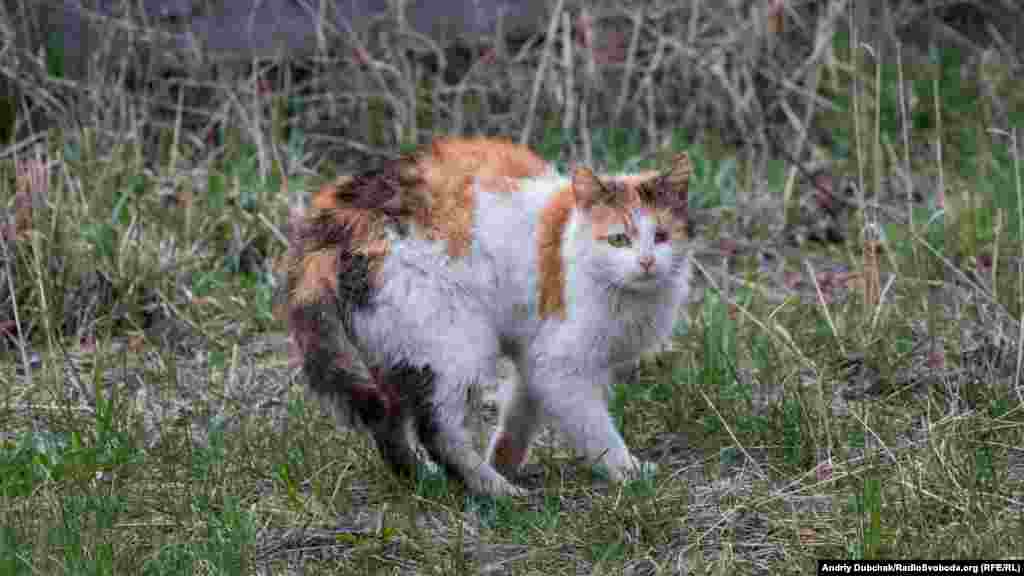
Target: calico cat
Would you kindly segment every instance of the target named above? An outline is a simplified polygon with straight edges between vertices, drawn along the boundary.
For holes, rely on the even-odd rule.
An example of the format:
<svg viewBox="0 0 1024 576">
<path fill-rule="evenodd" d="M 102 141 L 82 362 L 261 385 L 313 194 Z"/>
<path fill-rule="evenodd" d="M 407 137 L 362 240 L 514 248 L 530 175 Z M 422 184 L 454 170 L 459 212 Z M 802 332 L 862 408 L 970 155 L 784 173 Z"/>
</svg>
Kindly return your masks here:
<svg viewBox="0 0 1024 576">
<path fill-rule="evenodd" d="M 666 171 L 599 177 L 583 166 L 566 178 L 528 148 L 505 140 L 441 138 L 412 155 L 390 161 L 380 169 L 342 178 L 314 194 L 309 212 L 294 227 L 287 263 L 288 319 L 310 388 L 339 407 L 347 407 L 371 432 L 381 455 L 398 473 L 413 474 L 418 460 L 409 435 L 414 431 L 432 458 L 462 479 L 471 491 L 498 496 L 523 493 L 508 480 L 526 460 L 531 442 L 541 423 L 551 420 L 569 437 L 577 451 L 605 467 L 613 480 L 620 481 L 639 471 L 641 463 L 630 453 L 609 415 L 606 397 L 614 369 L 636 361 L 640 354 L 667 339 L 689 290 L 690 248 L 687 233 L 687 189 L 691 166 L 686 154 L 678 155 Z M 497 426 L 485 458 L 478 453 L 464 424 L 470 388 L 496 380 L 496 361 L 501 354 L 513 359 L 520 376 L 515 389 L 506 391 Z"/>
</svg>

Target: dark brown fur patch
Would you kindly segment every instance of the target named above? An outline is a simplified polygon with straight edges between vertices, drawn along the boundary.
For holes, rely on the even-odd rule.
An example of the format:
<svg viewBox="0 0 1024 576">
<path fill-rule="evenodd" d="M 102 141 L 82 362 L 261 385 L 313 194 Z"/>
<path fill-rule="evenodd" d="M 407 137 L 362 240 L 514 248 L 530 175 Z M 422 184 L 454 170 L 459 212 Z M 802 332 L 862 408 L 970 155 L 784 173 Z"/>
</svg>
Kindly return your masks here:
<svg viewBox="0 0 1024 576">
<path fill-rule="evenodd" d="M 688 188 L 689 180 L 692 175 L 692 165 L 687 153 L 680 153 L 674 157 L 669 168 L 639 185 L 638 190 L 642 201 L 651 207 L 668 209 L 674 218 L 685 222 L 688 217 Z"/>
<path fill-rule="evenodd" d="M 340 346 L 342 329 L 336 313 L 326 304 L 315 303 L 304 306 L 292 308 L 289 318 L 292 336 L 302 354 L 304 371 L 310 388 L 318 394 L 334 401 L 337 405 L 352 408 L 363 422 L 370 422 L 385 417 L 394 410 L 392 400 L 361 372 L 362 365 L 359 359 Z"/>
<path fill-rule="evenodd" d="M 403 188 L 413 183 L 409 175 L 408 163 L 402 159 L 388 163 L 381 169 L 339 179 L 316 192 L 311 204 L 311 213 L 294 226 L 289 256 L 288 288 L 292 305 L 297 306 L 339 298 L 348 303 L 365 304 L 373 287 L 379 266 L 389 251 L 386 228 L 390 223 L 401 229 L 401 222 L 413 216 L 418 209 L 416 198 L 401 194 Z"/>
<path fill-rule="evenodd" d="M 407 165 L 401 161 L 392 161 L 379 170 L 341 179 L 323 187 L 314 197 L 309 215 L 294 220 L 290 228 L 290 246 L 286 258 L 289 331 L 298 350 L 309 387 L 341 408 L 350 410 L 373 431 L 382 452 L 396 468 L 408 468 L 410 452 L 400 436 L 390 432 L 400 418 L 401 409 L 397 394 L 370 375 L 354 347 L 349 343 L 352 336 L 351 317 L 354 310 L 370 306 L 378 269 L 389 249 L 385 231 L 387 226 L 409 218 L 416 205 L 415 199 L 408 201 L 401 193 L 405 184 Z"/>
</svg>

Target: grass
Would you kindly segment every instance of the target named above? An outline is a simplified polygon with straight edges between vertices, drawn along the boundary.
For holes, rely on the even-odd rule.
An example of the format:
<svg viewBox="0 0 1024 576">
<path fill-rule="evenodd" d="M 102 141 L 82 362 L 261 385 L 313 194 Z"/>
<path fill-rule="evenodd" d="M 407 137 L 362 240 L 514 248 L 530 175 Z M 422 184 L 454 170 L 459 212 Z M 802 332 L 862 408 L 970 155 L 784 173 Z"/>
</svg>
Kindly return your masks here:
<svg viewBox="0 0 1024 576">
<path fill-rule="evenodd" d="M 1022 195 L 1016 140 L 990 130 L 1019 131 L 1019 115 L 998 126 L 997 102 L 1019 111 L 1020 79 L 991 67 L 969 82 L 957 82 L 967 56 L 940 52 L 929 66 L 905 67 L 912 105 L 899 89 L 899 59 L 854 62 L 847 35 L 835 37 L 836 67 L 826 68 L 819 89 L 835 107 L 816 110 L 812 121 L 835 135 L 830 164 L 842 175 L 862 180 L 881 251 L 872 259 L 859 232 L 863 217 L 857 209 L 843 215 L 856 232 L 839 246 L 790 246 L 780 240 L 787 163 L 675 128 L 654 146 L 641 130 L 584 125 L 595 164 L 610 171 L 653 168 L 672 150 L 687 149 L 695 163 L 691 206 L 699 225 L 697 296 L 668 349 L 613 386 L 610 408 L 628 443 L 660 469 L 624 486 L 613 486 L 570 453 L 556 434 L 542 434 L 521 483 L 533 490 L 525 499 L 476 498 L 438 470 L 424 469 L 413 484 L 392 478 L 365 436 L 339 427 L 304 391 L 289 362 L 282 324 L 272 313 L 277 282 L 272 263 L 281 252 L 292 199 L 343 166 L 304 167 L 307 143 L 301 130 L 272 129 L 277 147 L 238 127 L 219 130 L 212 160 L 178 125 L 153 125 L 160 145 L 153 149 L 92 126 L 51 131 L 30 154 L 0 161 L 0 198 L 10 208 L 29 195 L 38 198 L 16 240 L 5 232 L 0 273 L 5 348 L 0 356 L 0 572 L 6 574 L 538 574 L 808 573 L 818 558 L 1009 558 L 1024 547 L 1020 341 L 1024 272 L 1019 268 Z M 570 143 L 561 116 L 539 109 L 534 146 L 564 168 Z M 386 147 L 391 129 L 384 100 L 368 100 L 370 148 Z M 923 182 L 920 202 L 882 186 L 907 165 Z M 280 114 L 255 103 L 247 116 Z M 60 58 L 50 54 L 46 64 L 59 76 Z M 936 180 L 946 183 L 943 203 L 934 192 Z"/>
<path fill-rule="evenodd" d="M 710 288 L 675 342 L 677 349 L 643 365 L 636 382 L 617 385 L 611 407 L 630 445 L 645 448 L 662 465 L 659 473 L 616 490 L 569 457 L 557 444 L 538 450 L 537 493 L 524 501 L 479 501 L 435 471 L 409 487 L 391 479 L 364 438 L 338 429 L 292 384 L 283 351 L 252 351 L 250 341 L 279 326 L 270 317 L 269 279 L 242 269 L 234 249 L 271 236 L 252 211 L 282 218 L 271 202 L 233 196 L 226 185 L 213 184 L 189 226 L 151 204 L 146 181 L 111 169 L 96 173 L 85 160 L 67 172 L 71 178 L 96 178 L 95 189 L 117 191 L 81 206 L 70 200 L 42 215 L 45 230 L 69 230 L 72 217 L 91 223 L 55 242 L 16 245 L 28 281 L 18 300 L 26 315 L 45 313 L 51 293 L 67 297 L 89 272 L 72 264 L 84 258 L 108 280 L 115 295 L 82 323 L 100 327 L 91 348 L 72 341 L 60 314 L 51 314 L 50 336 L 37 329 L 30 345 L 48 350 L 29 382 L 17 376 L 17 354 L 6 367 L 5 439 L 0 452 L 3 522 L 0 561 L 10 573 L 147 574 L 278 572 L 298 562 L 313 573 L 405 570 L 474 573 L 481 570 L 617 572 L 645 560 L 663 574 L 685 565 L 704 571 L 803 572 L 819 557 L 1004 557 L 1021 545 L 1020 516 L 1009 506 L 1020 483 L 1009 463 L 1021 438 L 1019 402 L 998 359 L 968 360 L 974 341 L 990 332 L 979 304 L 933 310 L 932 333 L 919 330 L 928 286 L 906 278 L 893 284 L 879 322 L 871 329 L 856 297 L 829 302 L 830 323 L 816 297 L 772 302 L 757 290 L 741 287 L 728 294 Z M 145 302 L 152 296 L 201 339 L 197 363 L 152 332 Z M 183 239 L 178 272 L 191 278 L 191 295 L 176 290 L 183 281 L 161 278 L 158 247 L 124 239 L 150 229 Z M 149 395 L 197 394 L 196 400 L 155 425 L 159 433 L 151 440 L 133 377 Z M 263 370 L 278 376 L 282 407 L 270 418 L 251 407 L 269 399 L 260 388 L 240 389 Z M 242 159 L 207 182 L 243 179 L 253 166 Z M 32 276 L 36 254 L 63 273 L 45 278 Z M 58 198 L 73 187 L 58 174 L 49 190 Z M 64 375 L 75 370 L 88 398 Z M 923 368 L 938 354 L 947 364 Z M 301 554 L 315 548 L 320 561 Z"/>
</svg>

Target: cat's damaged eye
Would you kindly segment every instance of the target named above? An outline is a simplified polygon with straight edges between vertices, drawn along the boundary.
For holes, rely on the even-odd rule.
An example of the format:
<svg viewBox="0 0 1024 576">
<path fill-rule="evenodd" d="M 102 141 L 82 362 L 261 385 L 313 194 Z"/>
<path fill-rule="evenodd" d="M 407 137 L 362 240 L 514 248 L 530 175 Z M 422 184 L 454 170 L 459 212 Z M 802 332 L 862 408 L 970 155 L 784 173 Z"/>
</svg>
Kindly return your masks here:
<svg viewBox="0 0 1024 576">
<path fill-rule="evenodd" d="M 619 248 L 627 247 L 631 245 L 631 240 L 629 236 L 623 233 L 619 233 L 611 235 L 607 236 L 607 241 L 610 245 L 614 247 Z"/>
</svg>

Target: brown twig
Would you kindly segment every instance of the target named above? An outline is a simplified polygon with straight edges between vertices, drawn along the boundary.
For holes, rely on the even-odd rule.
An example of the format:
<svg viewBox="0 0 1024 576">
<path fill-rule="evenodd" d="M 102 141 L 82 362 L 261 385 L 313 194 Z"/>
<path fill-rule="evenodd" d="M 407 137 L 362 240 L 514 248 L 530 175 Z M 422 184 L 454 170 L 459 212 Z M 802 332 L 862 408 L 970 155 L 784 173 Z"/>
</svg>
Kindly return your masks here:
<svg viewBox="0 0 1024 576">
<path fill-rule="evenodd" d="M 535 75 L 531 92 L 530 99 L 524 126 L 521 132 L 519 142 L 524 145 L 528 143 L 530 138 L 541 86 L 545 76 L 551 55 L 551 51 L 560 19 L 560 15 L 563 9 L 564 0 L 558 0 L 550 17 L 540 65 Z"/>
</svg>

